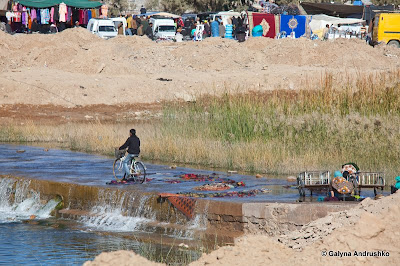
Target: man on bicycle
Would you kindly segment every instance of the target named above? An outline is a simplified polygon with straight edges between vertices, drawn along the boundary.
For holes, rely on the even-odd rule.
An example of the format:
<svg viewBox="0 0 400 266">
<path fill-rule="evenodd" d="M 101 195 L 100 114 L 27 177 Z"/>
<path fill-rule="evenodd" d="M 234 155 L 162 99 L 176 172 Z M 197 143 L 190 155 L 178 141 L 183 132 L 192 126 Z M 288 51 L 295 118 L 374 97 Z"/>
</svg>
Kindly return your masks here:
<svg viewBox="0 0 400 266">
<path fill-rule="evenodd" d="M 119 150 L 123 150 L 127 148 L 129 149 L 127 151 L 128 153 L 124 161 L 123 160 L 123 165 L 125 173 L 125 178 L 129 178 L 130 174 L 130 166 L 128 165 L 134 157 L 138 157 L 140 153 L 140 140 L 136 135 L 136 130 L 131 128 L 130 132 L 130 136 L 126 141 L 119 149 Z"/>
</svg>

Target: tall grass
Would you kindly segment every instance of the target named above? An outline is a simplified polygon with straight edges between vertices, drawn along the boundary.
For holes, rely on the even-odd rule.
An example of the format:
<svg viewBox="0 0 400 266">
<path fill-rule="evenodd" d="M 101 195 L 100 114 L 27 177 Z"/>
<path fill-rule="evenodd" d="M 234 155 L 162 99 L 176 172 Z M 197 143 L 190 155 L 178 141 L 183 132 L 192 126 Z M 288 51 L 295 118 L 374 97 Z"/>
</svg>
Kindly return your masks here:
<svg viewBox="0 0 400 266">
<path fill-rule="evenodd" d="M 174 142 L 173 147 L 193 156 L 179 159 L 188 162 L 195 160 L 225 167 L 256 171 L 279 173 L 286 172 L 294 172 L 304 169 L 327 167 L 333 169 L 348 161 L 355 161 L 365 170 L 389 170 L 394 173 L 400 171 L 399 153 L 400 149 L 400 71 L 394 73 L 365 76 L 356 81 L 354 86 L 345 85 L 338 89 L 332 87 L 332 76 L 327 74 L 323 80 L 321 90 L 309 90 L 291 91 L 283 90 L 260 93 L 232 94 L 227 93 L 220 97 L 203 97 L 194 103 L 172 103 L 165 107 L 162 133 L 164 138 Z M 172 152 L 169 157 L 177 157 L 176 152 Z M 192 141 L 198 145 L 185 146 Z M 197 151 L 186 151 L 190 149 Z"/>
<path fill-rule="evenodd" d="M 383 170 L 392 175 L 400 172 L 400 69 L 386 74 L 364 75 L 350 82 L 343 82 L 342 86 L 333 88 L 333 75 L 327 74 L 320 80 L 320 90 L 303 89 L 298 91 L 278 90 L 266 92 L 232 93 L 216 96 L 204 96 L 191 103 L 173 102 L 164 105 L 162 119 L 135 125 L 122 123 L 112 124 L 104 124 L 100 122 L 51 126 L 30 122 L 23 125 L 11 125 L 0 127 L 0 141 L 54 141 L 62 143 L 68 148 L 112 155 L 114 147 L 121 145 L 127 137 L 129 128 L 135 127 L 142 142 L 143 158 L 163 161 L 195 164 L 212 167 L 219 167 L 256 172 L 275 173 L 292 173 L 307 169 L 319 169 L 323 168 L 336 169 L 343 163 L 350 161 L 358 163 L 362 170 Z"/>
</svg>

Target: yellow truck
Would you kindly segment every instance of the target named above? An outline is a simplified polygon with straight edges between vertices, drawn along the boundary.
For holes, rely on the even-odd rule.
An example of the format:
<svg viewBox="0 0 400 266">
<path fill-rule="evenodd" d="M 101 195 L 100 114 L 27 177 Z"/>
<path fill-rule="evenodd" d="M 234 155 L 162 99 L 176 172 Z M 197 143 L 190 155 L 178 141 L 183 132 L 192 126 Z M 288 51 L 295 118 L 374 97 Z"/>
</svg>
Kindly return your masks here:
<svg viewBox="0 0 400 266">
<path fill-rule="evenodd" d="M 381 42 L 400 48 L 400 13 L 378 13 L 375 17 L 372 39 L 374 43 Z"/>
</svg>

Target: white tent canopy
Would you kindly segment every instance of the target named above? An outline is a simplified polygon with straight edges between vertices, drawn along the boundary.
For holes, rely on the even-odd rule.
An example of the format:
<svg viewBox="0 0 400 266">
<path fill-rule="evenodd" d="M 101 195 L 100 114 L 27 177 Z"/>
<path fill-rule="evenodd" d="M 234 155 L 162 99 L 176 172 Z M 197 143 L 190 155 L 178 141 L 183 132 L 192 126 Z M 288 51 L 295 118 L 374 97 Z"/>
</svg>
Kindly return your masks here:
<svg viewBox="0 0 400 266">
<path fill-rule="evenodd" d="M 342 18 L 330 16 L 322 14 L 319 15 L 313 15 L 310 24 L 309 24 L 312 31 L 320 30 L 321 29 L 325 28 L 327 24 L 329 25 L 333 25 L 337 26 L 339 24 L 343 25 L 356 24 L 361 23 L 366 21 L 361 19 L 347 18 Z"/>
</svg>

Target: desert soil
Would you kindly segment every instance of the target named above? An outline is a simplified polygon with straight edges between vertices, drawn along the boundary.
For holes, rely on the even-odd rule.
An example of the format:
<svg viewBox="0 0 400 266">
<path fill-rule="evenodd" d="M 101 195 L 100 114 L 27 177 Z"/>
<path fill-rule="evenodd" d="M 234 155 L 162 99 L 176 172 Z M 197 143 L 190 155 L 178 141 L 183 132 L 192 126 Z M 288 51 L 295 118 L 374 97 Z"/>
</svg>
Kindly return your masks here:
<svg viewBox="0 0 400 266">
<path fill-rule="evenodd" d="M 400 192 L 377 200 L 368 198 L 352 209 L 345 211 L 332 213 L 305 226 L 300 230 L 290 231 L 283 235 L 275 238 L 269 236 L 247 235 L 236 240 L 235 245 L 222 247 L 208 254 L 204 254 L 199 260 L 189 264 L 193 266 L 208 265 L 397 265 L 400 258 L 399 224 L 400 208 Z M 88 262 L 84 265 L 118 265 L 116 260 L 121 260 L 121 253 L 103 253 L 92 262 Z M 154 265 L 154 262 L 147 261 L 131 252 L 126 251 L 123 255 L 124 261 L 129 265 Z M 361 256 L 367 254 L 362 252 L 369 252 L 368 256 Z M 352 256 L 347 256 L 349 251 Z M 357 252 L 357 257 L 354 252 Z"/>
<path fill-rule="evenodd" d="M 227 91 L 234 92 L 261 91 L 276 89 L 320 89 L 324 74 L 332 74 L 336 85 L 351 82 L 365 74 L 374 74 L 394 70 L 400 67 L 400 49 L 384 46 L 372 48 L 359 40 L 338 40 L 334 42 L 326 42 L 297 39 L 274 40 L 265 38 L 253 38 L 243 43 L 216 38 L 208 38 L 202 42 L 168 43 L 155 43 L 144 37 L 119 37 L 105 41 L 91 34 L 81 27 L 53 35 L 7 35 L 0 30 L 0 122 L 32 120 L 44 123 L 93 120 L 110 121 L 121 121 L 143 117 L 157 117 L 163 101 L 178 100 L 192 101 L 201 94 L 220 94 Z M 368 199 L 350 211 L 331 214 L 306 226 L 299 231 L 289 232 L 276 238 L 247 235 L 237 240 L 235 246 L 223 247 L 201 258 L 192 265 L 264 265 L 268 264 L 329 265 L 380 264 L 397 265 L 400 258 L 400 235 L 398 219 L 400 215 L 400 193 L 375 201 Z M 102 254 L 86 265 L 156 265 L 143 258 L 127 251 Z M 386 251 L 390 253 L 389 257 L 327 257 L 320 255 L 323 250 L 342 251 Z"/>
<path fill-rule="evenodd" d="M 69 107 L 99 104 L 114 105 L 144 103 L 155 103 L 166 100 L 183 99 L 189 101 L 202 93 L 219 94 L 227 91 L 240 92 L 252 90 L 295 89 L 308 87 L 317 88 L 322 77 L 327 73 L 332 73 L 338 83 L 348 80 L 354 80 L 358 75 L 389 71 L 400 66 L 400 49 L 384 46 L 372 48 L 360 40 L 338 40 L 334 42 L 313 41 L 305 39 L 288 39 L 276 40 L 265 38 L 252 38 L 243 43 L 217 38 L 208 38 L 201 42 L 167 43 L 156 43 L 145 37 L 118 37 L 108 40 L 101 39 L 82 28 L 66 30 L 56 35 L 10 35 L 0 32 L 0 104 L 24 104 L 41 105 L 45 104 L 60 105 Z"/>
</svg>

